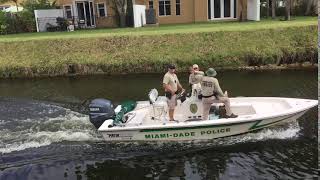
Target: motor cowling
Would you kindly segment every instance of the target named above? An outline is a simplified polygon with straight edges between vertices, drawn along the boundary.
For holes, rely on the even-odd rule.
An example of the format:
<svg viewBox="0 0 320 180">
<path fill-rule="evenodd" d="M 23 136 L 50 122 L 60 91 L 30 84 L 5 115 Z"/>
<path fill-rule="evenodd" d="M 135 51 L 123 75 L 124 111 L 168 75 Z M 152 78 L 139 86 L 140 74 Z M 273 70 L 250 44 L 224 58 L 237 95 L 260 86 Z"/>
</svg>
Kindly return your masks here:
<svg viewBox="0 0 320 180">
<path fill-rule="evenodd" d="M 113 105 L 111 101 L 106 99 L 95 99 L 91 101 L 89 105 L 89 118 L 91 123 L 98 129 L 104 122 L 106 120 L 115 118 L 115 112 L 113 108 Z"/>
</svg>

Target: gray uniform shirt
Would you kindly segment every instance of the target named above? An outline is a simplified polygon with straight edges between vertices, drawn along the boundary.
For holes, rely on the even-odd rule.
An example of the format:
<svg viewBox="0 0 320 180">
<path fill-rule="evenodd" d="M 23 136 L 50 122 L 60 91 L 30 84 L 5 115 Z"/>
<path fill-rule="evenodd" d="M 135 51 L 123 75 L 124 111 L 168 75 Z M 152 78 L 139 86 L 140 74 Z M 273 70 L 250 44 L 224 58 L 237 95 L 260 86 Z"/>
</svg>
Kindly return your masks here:
<svg viewBox="0 0 320 180">
<path fill-rule="evenodd" d="M 202 78 L 200 77 L 204 75 L 204 72 L 202 71 L 198 71 L 194 72 L 194 73 L 189 75 L 189 83 L 192 84 L 196 84 L 200 82 L 200 81 L 198 80 Z"/>
<path fill-rule="evenodd" d="M 218 96 L 224 96 L 224 95 L 220 87 L 218 80 L 216 78 L 207 76 L 203 76 L 201 79 L 201 87 L 202 95 L 205 96 L 209 96 L 213 95 L 214 92 L 218 94 Z"/>
</svg>

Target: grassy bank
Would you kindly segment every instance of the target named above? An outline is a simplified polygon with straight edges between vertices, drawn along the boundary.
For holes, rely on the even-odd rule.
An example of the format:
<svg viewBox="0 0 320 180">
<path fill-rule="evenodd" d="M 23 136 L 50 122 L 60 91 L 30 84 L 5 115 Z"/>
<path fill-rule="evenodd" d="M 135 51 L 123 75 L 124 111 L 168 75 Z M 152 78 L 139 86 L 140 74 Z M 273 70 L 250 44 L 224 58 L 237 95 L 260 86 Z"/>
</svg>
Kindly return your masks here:
<svg viewBox="0 0 320 180">
<path fill-rule="evenodd" d="M 176 63 L 181 69 L 186 71 L 191 64 L 196 63 L 203 67 L 211 67 L 229 68 L 281 63 L 288 63 L 308 61 L 317 61 L 317 23 L 316 18 L 299 18 L 290 22 L 265 20 L 261 22 L 250 22 L 240 23 L 236 22 L 214 23 L 168 26 L 134 29 L 116 29 L 81 31 L 70 33 L 47 33 L 10 35 L 0 37 L 0 76 L 5 77 L 49 76 L 73 74 L 120 73 L 163 72 L 165 64 L 172 62 Z"/>
<path fill-rule="evenodd" d="M 293 17 L 291 21 L 282 21 L 279 19 L 274 20 L 270 19 L 263 19 L 258 22 L 249 21 L 245 22 L 226 22 L 216 21 L 188 24 L 162 25 L 158 27 L 130 28 L 91 29 L 89 30 L 79 30 L 72 32 L 54 32 L 32 33 L 23 33 L 19 34 L 7 35 L 0 36 L 0 42 L 26 41 L 33 40 L 55 39 L 78 38 L 95 38 L 102 37 L 100 38 L 119 36 L 130 36 L 153 35 L 173 34 L 182 33 L 192 33 L 205 32 L 228 31 L 250 31 L 268 29 L 276 29 L 290 27 L 299 27 L 304 26 L 317 25 L 317 17 Z"/>
</svg>

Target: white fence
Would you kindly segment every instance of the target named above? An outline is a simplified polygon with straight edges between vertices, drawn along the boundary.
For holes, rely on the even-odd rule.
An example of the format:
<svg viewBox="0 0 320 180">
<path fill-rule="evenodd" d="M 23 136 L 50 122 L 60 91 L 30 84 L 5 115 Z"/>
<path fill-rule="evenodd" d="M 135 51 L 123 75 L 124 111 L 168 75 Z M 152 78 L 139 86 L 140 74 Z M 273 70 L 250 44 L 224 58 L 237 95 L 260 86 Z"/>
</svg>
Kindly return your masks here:
<svg viewBox="0 0 320 180">
<path fill-rule="evenodd" d="M 52 25 L 57 26 L 57 21 L 55 20 L 59 17 L 64 17 L 62 9 L 47 9 L 45 10 L 34 10 L 36 22 L 37 32 L 43 32 L 47 31 L 47 24 L 51 24 Z"/>
</svg>

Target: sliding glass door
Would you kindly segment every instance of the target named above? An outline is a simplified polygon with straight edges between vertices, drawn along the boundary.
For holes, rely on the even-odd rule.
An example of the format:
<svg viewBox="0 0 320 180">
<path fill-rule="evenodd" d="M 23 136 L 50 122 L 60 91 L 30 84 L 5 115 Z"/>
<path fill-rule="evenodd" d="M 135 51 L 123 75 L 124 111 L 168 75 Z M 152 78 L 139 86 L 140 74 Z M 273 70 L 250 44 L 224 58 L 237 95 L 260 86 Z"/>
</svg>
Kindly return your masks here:
<svg viewBox="0 0 320 180">
<path fill-rule="evenodd" d="M 76 5 L 77 9 L 79 25 L 81 26 L 90 27 L 94 27 L 95 25 L 95 21 L 93 7 L 93 2 L 91 1 L 76 1 Z"/>
<path fill-rule="evenodd" d="M 214 20 L 217 19 L 226 19 L 235 18 L 237 17 L 236 14 L 237 0 L 208 0 L 208 19 Z"/>
</svg>

